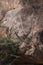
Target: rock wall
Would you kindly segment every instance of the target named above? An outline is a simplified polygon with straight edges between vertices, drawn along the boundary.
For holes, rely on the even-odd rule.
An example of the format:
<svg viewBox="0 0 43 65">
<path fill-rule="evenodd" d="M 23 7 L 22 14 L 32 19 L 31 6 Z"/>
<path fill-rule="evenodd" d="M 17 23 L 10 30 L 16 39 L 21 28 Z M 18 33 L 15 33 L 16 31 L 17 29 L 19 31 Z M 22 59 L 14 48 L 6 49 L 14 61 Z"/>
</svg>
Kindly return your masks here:
<svg viewBox="0 0 43 65">
<path fill-rule="evenodd" d="M 34 60 L 37 61 L 35 60 L 36 58 L 39 62 L 39 58 L 42 62 L 43 60 L 43 40 L 42 42 L 43 38 L 43 0 L 21 0 L 20 3 L 20 5 L 23 7 L 18 6 L 18 1 L 16 6 L 16 4 L 12 4 L 12 3 L 16 3 L 16 0 L 15 1 L 13 0 L 5 0 L 5 2 L 2 0 L 1 2 L 0 0 L 2 7 L 1 6 L 2 10 L 1 8 L 0 12 L 6 12 L 6 13 L 3 19 L 2 18 L 3 16 L 2 15 L 3 13 L 0 14 L 1 25 L 4 26 L 8 27 L 11 32 L 11 38 L 16 38 L 16 37 L 20 39 L 21 43 L 22 44 L 17 44 L 17 45 L 19 49 L 17 53 L 20 55 L 28 55 L 26 56 L 30 55 L 28 56 L 33 56 Z M 17 9 L 14 9 L 15 8 Z"/>
</svg>

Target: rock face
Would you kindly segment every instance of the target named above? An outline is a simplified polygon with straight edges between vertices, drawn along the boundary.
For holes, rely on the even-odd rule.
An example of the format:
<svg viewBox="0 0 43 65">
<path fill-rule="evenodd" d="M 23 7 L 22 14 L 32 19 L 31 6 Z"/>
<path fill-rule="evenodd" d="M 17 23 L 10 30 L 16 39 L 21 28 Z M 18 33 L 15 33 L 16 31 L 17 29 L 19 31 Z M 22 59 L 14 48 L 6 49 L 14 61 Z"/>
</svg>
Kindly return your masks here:
<svg viewBox="0 0 43 65">
<path fill-rule="evenodd" d="M 0 20 L 1 20 L 7 11 L 17 8 L 19 5 L 18 6 L 19 0 L 0 0 Z M 3 13 L 3 14 L 2 15 L 2 13 Z"/>
<path fill-rule="evenodd" d="M 2 25 L 10 28 L 8 29 L 11 30 L 11 38 L 16 39 L 14 38 L 19 38 L 21 42 L 21 44 L 18 44 L 19 46 L 18 54 L 25 55 L 33 56 L 33 58 L 35 58 L 39 61 L 40 58 L 40 61 L 43 61 L 43 40 L 42 42 L 43 38 L 43 1 L 41 0 L 23 0 L 25 1 L 22 0 L 21 4 L 23 4 L 21 8 L 19 7 L 16 9 L 15 9 L 8 11 L 2 21 L 1 25 Z M 29 7 L 28 5 L 29 3 Z"/>
<path fill-rule="evenodd" d="M 19 0 L 0 0 L 0 9 L 6 11 L 10 10 L 11 9 L 18 7 Z"/>
</svg>

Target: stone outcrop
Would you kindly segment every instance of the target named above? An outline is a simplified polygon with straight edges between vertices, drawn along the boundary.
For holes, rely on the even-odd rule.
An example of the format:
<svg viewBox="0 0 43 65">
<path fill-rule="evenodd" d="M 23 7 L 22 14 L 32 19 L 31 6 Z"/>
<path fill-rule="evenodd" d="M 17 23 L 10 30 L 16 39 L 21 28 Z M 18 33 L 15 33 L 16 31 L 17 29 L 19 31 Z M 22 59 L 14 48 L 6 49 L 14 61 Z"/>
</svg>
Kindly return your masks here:
<svg viewBox="0 0 43 65">
<path fill-rule="evenodd" d="M 17 40 L 17 38 L 21 41 L 20 44 L 17 44 L 18 48 L 19 48 L 17 52 L 18 55 L 26 56 L 25 55 L 27 56 L 31 56 L 35 61 L 36 63 L 38 60 L 38 64 L 40 60 L 40 63 L 43 63 L 42 60 L 43 62 L 43 0 L 23 0 L 25 1 L 21 0 L 20 2 L 22 6 L 23 7 L 19 7 L 15 9 L 11 10 L 8 8 L 10 11 L 8 11 L 5 15 L 5 16 L 2 21 L 1 25 L 4 26 L 8 27 L 10 32 L 11 32 L 11 40 L 12 38 L 15 39 L 16 38 Z M 13 2 L 14 2 L 14 1 L 13 0 Z M 8 4 L 8 3 L 7 2 L 7 4 Z M 11 6 L 12 8 L 12 5 Z M 9 5 L 9 7 L 10 7 L 10 6 Z M 16 45 L 16 44 L 15 43 L 15 45 Z M 27 58 L 28 57 L 26 57 L 26 58 Z M 37 61 L 36 62 L 36 60 L 37 60 Z"/>
</svg>

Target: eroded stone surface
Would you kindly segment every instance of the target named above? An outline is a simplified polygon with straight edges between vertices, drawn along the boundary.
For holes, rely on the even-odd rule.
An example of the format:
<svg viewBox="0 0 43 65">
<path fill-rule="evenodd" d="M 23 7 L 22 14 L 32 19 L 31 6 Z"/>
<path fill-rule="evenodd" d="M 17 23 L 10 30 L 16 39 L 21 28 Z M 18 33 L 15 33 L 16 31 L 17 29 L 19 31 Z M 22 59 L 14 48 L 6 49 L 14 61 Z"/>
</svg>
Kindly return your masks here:
<svg viewBox="0 0 43 65">
<path fill-rule="evenodd" d="M 40 32 L 42 35 L 43 33 L 41 33 L 43 31 L 43 1 L 42 0 L 26 0 L 26 3 L 25 0 L 24 0 L 24 3 L 23 4 L 25 4 L 25 5 L 23 5 L 21 8 L 18 7 L 17 9 L 14 10 L 11 10 L 7 12 L 3 20 L 2 20 L 2 24 L 1 25 L 9 27 L 9 30 L 11 30 L 11 38 L 15 39 L 15 38 L 19 38 L 22 41 L 21 44 L 19 46 L 18 54 L 30 55 L 33 56 L 39 60 L 40 59 L 40 60 L 43 60 L 42 58 L 43 58 L 43 42 L 40 41 L 43 40 L 43 36 L 42 37 L 40 36 Z M 29 3 L 27 3 L 28 1 Z M 28 6 L 28 4 L 30 5 Z M 42 39 L 40 40 L 40 39 Z M 29 3 L 30 3 L 30 4 Z M 24 44 L 25 43 L 25 44 Z"/>
<path fill-rule="evenodd" d="M 0 12 L 1 10 L 0 15 L 0 20 L 1 20 L 3 16 L 4 18 L 5 13 L 10 10 L 17 8 L 19 7 L 17 6 L 21 6 L 17 3 L 19 3 L 19 0 L 0 0 Z M 3 14 L 2 15 L 2 13 L 3 13 Z"/>
</svg>

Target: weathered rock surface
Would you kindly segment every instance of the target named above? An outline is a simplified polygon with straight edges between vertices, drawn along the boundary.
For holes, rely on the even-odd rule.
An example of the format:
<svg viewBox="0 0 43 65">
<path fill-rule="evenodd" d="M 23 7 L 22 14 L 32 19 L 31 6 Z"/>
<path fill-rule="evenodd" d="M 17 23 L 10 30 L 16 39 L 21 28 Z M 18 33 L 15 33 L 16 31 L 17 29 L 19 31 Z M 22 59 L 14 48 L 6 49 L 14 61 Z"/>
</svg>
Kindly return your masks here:
<svg viewBox="0 0 43 65">
<path fill-rule="evenodd" d="M 17 8 L 19 6 L 18 2 L 19 4 L 19 0 L 0 0 L 0 21 L 2 19 L 7 11 Z M 2 13 L 3 13 L 3 14 L 2 15 Z"/>
<path fill-rule="evenodd" d="M 0 9 L 5 10 L 5 11 L 8 10 L 18 7 L 19 0 L 0 0 Z"/>
<path fill-rule="evenodd" d="M 9 29 L 11 33 L 11 39 L 14 38 L 12 39 L 19 38 L 21 42 L 22 43 L 17 45 L 19 45 L 18 48 L 19 46 L 18 54 L 22 55 L 26 55 L 29 56 L 27 55 L 32 56 L 32 59 L 33 57 L 36 62 L 39 61 L 37 62 L 40 63 L 38 62 L 43 63 L 43 40 L 42 42 L 43 38 L 43 1 L 41 0 L 24 0 L 25 1 L 20 3 L 24 5 L 20 8 L 19 7 L 16 9 L 15 9 L 8 11 L 2 21 L 2 24 L 1 25 L 8 27 L 9 27 Z M 29 3 L 29 7 L 28 5 Z M 27 58 L 27 57 L 26 56 L 26 58 Z M 37 60 L 38 61 L 36 61 L 36 60 Z M 23 1 L 23 0 L 22 0 L 22 1 Z"/>
</svg>

